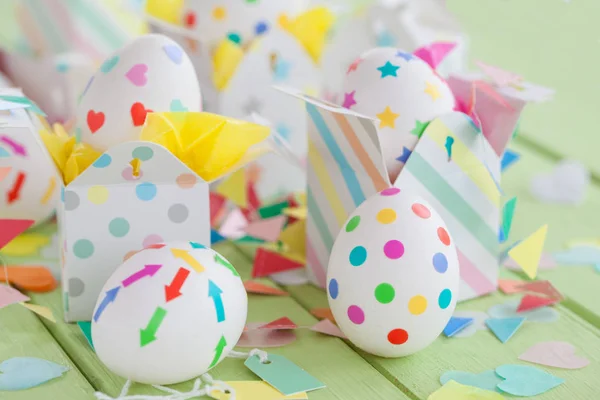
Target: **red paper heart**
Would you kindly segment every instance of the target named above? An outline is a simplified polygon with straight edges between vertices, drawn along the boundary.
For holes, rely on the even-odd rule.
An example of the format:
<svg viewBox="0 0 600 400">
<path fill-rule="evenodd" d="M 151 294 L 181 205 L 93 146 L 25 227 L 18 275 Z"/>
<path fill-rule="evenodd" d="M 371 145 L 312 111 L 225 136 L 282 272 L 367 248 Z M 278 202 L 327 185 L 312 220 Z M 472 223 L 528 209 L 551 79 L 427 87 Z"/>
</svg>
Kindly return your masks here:
<svg viewBox="0 0 600 400">
<path fill-rule="evenodd" d="M 146 109 L 144 105 L 139 102 L 135 102 L 132 106 L 130 111 L 134 127 L 135 126 L 140 126 L 144 124 L 146 117 L 147 113 L 149 113 L 153 112 L 152 110 L 148 109 Z"/>
<path fill-rule="evenodd" d="M 96 112 L 93 110 L 89 110 L 87 116 L 87 123 L 89 128 L 92 133 L 94 133 L 100 129 L 103 125 L 105 121 L 105 116 L 103 112 Z"/>
</svg>

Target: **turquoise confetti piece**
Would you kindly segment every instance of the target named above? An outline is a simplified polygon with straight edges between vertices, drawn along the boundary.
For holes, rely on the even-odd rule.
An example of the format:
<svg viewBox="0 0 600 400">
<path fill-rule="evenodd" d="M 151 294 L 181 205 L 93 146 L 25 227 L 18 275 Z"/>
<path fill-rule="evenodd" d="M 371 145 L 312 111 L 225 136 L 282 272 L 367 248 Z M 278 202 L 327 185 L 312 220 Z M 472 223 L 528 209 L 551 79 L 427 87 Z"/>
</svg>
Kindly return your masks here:
<svg viewBox="0 0 600 400">
<path fill-rule="evenodd" d="M 46 114 L 34 103 L 29 99 L 25 97 L 21 96 L 0 95 L 0 99 L 8 102 L 27 105 L 25 106 L 35 113 L 46 118 Z"/>
<path fill-rule="evenodd" d="M 495 369 L 497 374 L 504 379 L 497 387 L 504 392 L 513 395 L 526 397 L 539 395 L 548 391 L 564 383 L 564 379 L 557 377 L 537 368 L 531 366 L 517 365 L 503 365 Z"/>
<path fill-rule="evenodd" d="M 91 348 L 95 351 L 95 350 L 92 338 L 91 329 L 91 322 L 87 321 L 81 321 L 76 323 L 78 324 L 78 325 L 86 339 Z"/>
<path fill-rule="evenodd" d="M 0 391 L 11 391 L 22 390 L 32 388 L 59 377 L 69 370 L 69 368 L 46 360 L 32 357 L 16 357 L 3 361 L 0 366 Z"/>
<path fill-rule="evenodd" d="M 517 198 L 513 197 L 504 204 L 503 211 L 503 222 L 502 227 L 503 237 L 504 241 L 508 240 L 510 233 L 511 228 L 514 214 L 516 207 Z"/>
</svg>

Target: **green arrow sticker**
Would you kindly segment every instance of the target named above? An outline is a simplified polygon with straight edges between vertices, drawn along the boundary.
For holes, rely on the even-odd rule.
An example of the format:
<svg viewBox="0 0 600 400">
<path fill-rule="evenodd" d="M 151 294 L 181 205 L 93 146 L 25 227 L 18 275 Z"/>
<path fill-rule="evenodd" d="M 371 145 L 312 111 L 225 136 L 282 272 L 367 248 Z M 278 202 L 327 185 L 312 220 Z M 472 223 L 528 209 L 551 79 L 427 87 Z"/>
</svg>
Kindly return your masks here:
<svg viewBox="0 0 600 400">
<path fill-rule="evenodd" d="M 148 344 L 156 340 L 156 333 L 160 327 L 164 319 L 167 314 L 166 310 L 158 306 L 155 311 L 147 325 L 145 329 L 140 329 L 140 347 L 143 347 Z"/>
<path fill-rule="evenodd" d="M 223 353 L 223 351 L 227 344 L 226 340 L 224 336 L 221 336 L 221 337 L 215 349 L 215 355 L 209 367 L 210 368 L 214 367 L 219 361 Z"/>
</svg>

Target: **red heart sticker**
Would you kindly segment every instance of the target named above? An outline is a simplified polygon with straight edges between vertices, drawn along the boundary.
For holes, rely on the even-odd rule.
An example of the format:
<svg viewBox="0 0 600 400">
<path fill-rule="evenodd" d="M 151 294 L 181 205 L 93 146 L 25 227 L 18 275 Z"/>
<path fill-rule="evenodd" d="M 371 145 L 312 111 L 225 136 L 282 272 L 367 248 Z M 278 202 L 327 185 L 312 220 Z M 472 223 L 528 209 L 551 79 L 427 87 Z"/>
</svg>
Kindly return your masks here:
<svg viewBox="0 0 600 400">
<path fill-rule="evenodd" d="M 93 110 L 89 110 L 87 116 L 87 123 L 89 128 L 92 133 L 94 133 L 100 129 L 103 125 L 105 121 L 105 116 L 103 112 L 96 112 Z"/>
<path fill-rule="evenodd" d="M 144 105 L 139 102 L 135 102 L 132 106 L 130 111 L 134 127 L 135 126 L 140 126 L 144 124 L 146 117 L 147 113 L 149 113 L 153 112 L 152 110 L 148 109 L 146 109 Z"/>
</svg>

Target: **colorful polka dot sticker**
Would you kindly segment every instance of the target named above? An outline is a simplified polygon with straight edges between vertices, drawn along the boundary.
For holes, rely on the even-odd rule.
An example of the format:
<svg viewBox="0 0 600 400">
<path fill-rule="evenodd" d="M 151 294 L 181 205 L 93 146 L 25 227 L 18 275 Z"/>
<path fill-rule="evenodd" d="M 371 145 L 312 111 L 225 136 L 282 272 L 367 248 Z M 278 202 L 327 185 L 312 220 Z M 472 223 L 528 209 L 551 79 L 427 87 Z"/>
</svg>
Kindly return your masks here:
<svg viewBox="0 0 600 400">
<path fill-rule="evenodd" d="M 446 256 L 442 253 L 435 253 L 433 257 L 433 265 L 436 271 L 440 273 L 444 273 L 447 271 L 448 267 L 448 262 Z"/>
<path fill-rule="evenodd" d="M 391 344 L 396 345 L 400 345 L 406 343 L 408 340 L 408 333 L 406 330 L 398 328 L 393 330 L 388 333 L 388 340 Z"/>
<path fill-rule="evenodd" d="M 446 229 L 442 227 L 440 227 L 437 229 L 437 233 L 438 237 L 443 244 L 447 246 L 449 246 L 451 243 L 449 235 Z"/>
<path fill-rule="evenodd" d="M 335 300 L 338 296 L 339 292 L 339 288 L 338 283 L 336 279 L 331 279 L 328 286 L 330 297 Z"/>
<path fill-rule="evenodd" d="M 394 260 L 396 260 L 402 257 L 404 253 L 404 246 L 401 241 L 395 240 L 391 240 L 386 242 L 384 246 L 384 253 L 387 258 Z"/>
<path fill-rule="evenodd" d="M 82 259 L 86 259 L 90 257 L 94 254 L 94 245 L 90 240 L 86 239 L 79 239 L 74 243 L 73 248 L 73 252 L 76 257 Z"/>
<path fill-rule="evenodd" d="M 417 203 L 416 203 L 412 205 L 412 210 L 415 214 L 421 218 L 426 219 L 430 218 L 431 217 L 431 213 L 429 209 L 425 206 L 421 204 Z"/>
<path fill-rule="evenodd" d="M 427 307 L 427 300 L 424 296 L 420 295 L 416 295 L 409 300 L 408 305 L 409 312 L 414 315 L 420 315 L 424 313 L 426 311 Z"/>
<path fill-rule="evenodd" d="M 441 309 L 446 309 L 450 304 L 452 300 L 452 293 L 450 289 L 445 289 L 441 291 L 441 292 L 438 299 L 438 304 Z"/>
<path fill-rule="evenodd" d="M 363 323 L 365 320 L 365 316 L 364 312 L 360 307 L 355 305 L 352 305 L 348 308 L 347 313 L 348 317 L 352 323 L 359 325 Z"/>
<path fill-rule="evenodd" d="M 389 208 L 384 208 L 378 212 L 376 218 L 379 223 L 384 224 L 389 224 L 393 223 L 396 219 L 397 216 L 395 211 L 393 209 Z"/>
<path fill-rule="evenodd" d="M 375 290 L 375 297 L 378 302 L 384 304 L 389 304 L 394 300 L 395 296 L 395 289 L 391 284 L 387 283 L 382 283 L 377 286 Z"/>
<path fill-rule="evenodd" d="M 385 196 L 393 196 L 401 192 L 399 188 L 389 188 L 380 192 L 380 195 Z"/>
<path fill-rule="evenodd" d="M 143 183 L 137 184 L 135 191 L 137 196 L 139 200 L 146 201 L 150 201 L 155 198 L 157 192 L 157 188 L 154 184 L 147 182 Z"/>
<path fill-rule="evenodd" d="M 357 266 L 361 266 L 366 261 L 367 257 L 367 250 L 362 246 L 355 246 L 350 253 L 349 258 L 351 265 L 357 267 Z"/>
<path fill-rule="evenodd" d="M 351 232 L 355 230 L 359 225 L 361 218 L 360 216 L 354 216 L 347 223 L 345 228 L 346 232 Z"/>
</svg>

